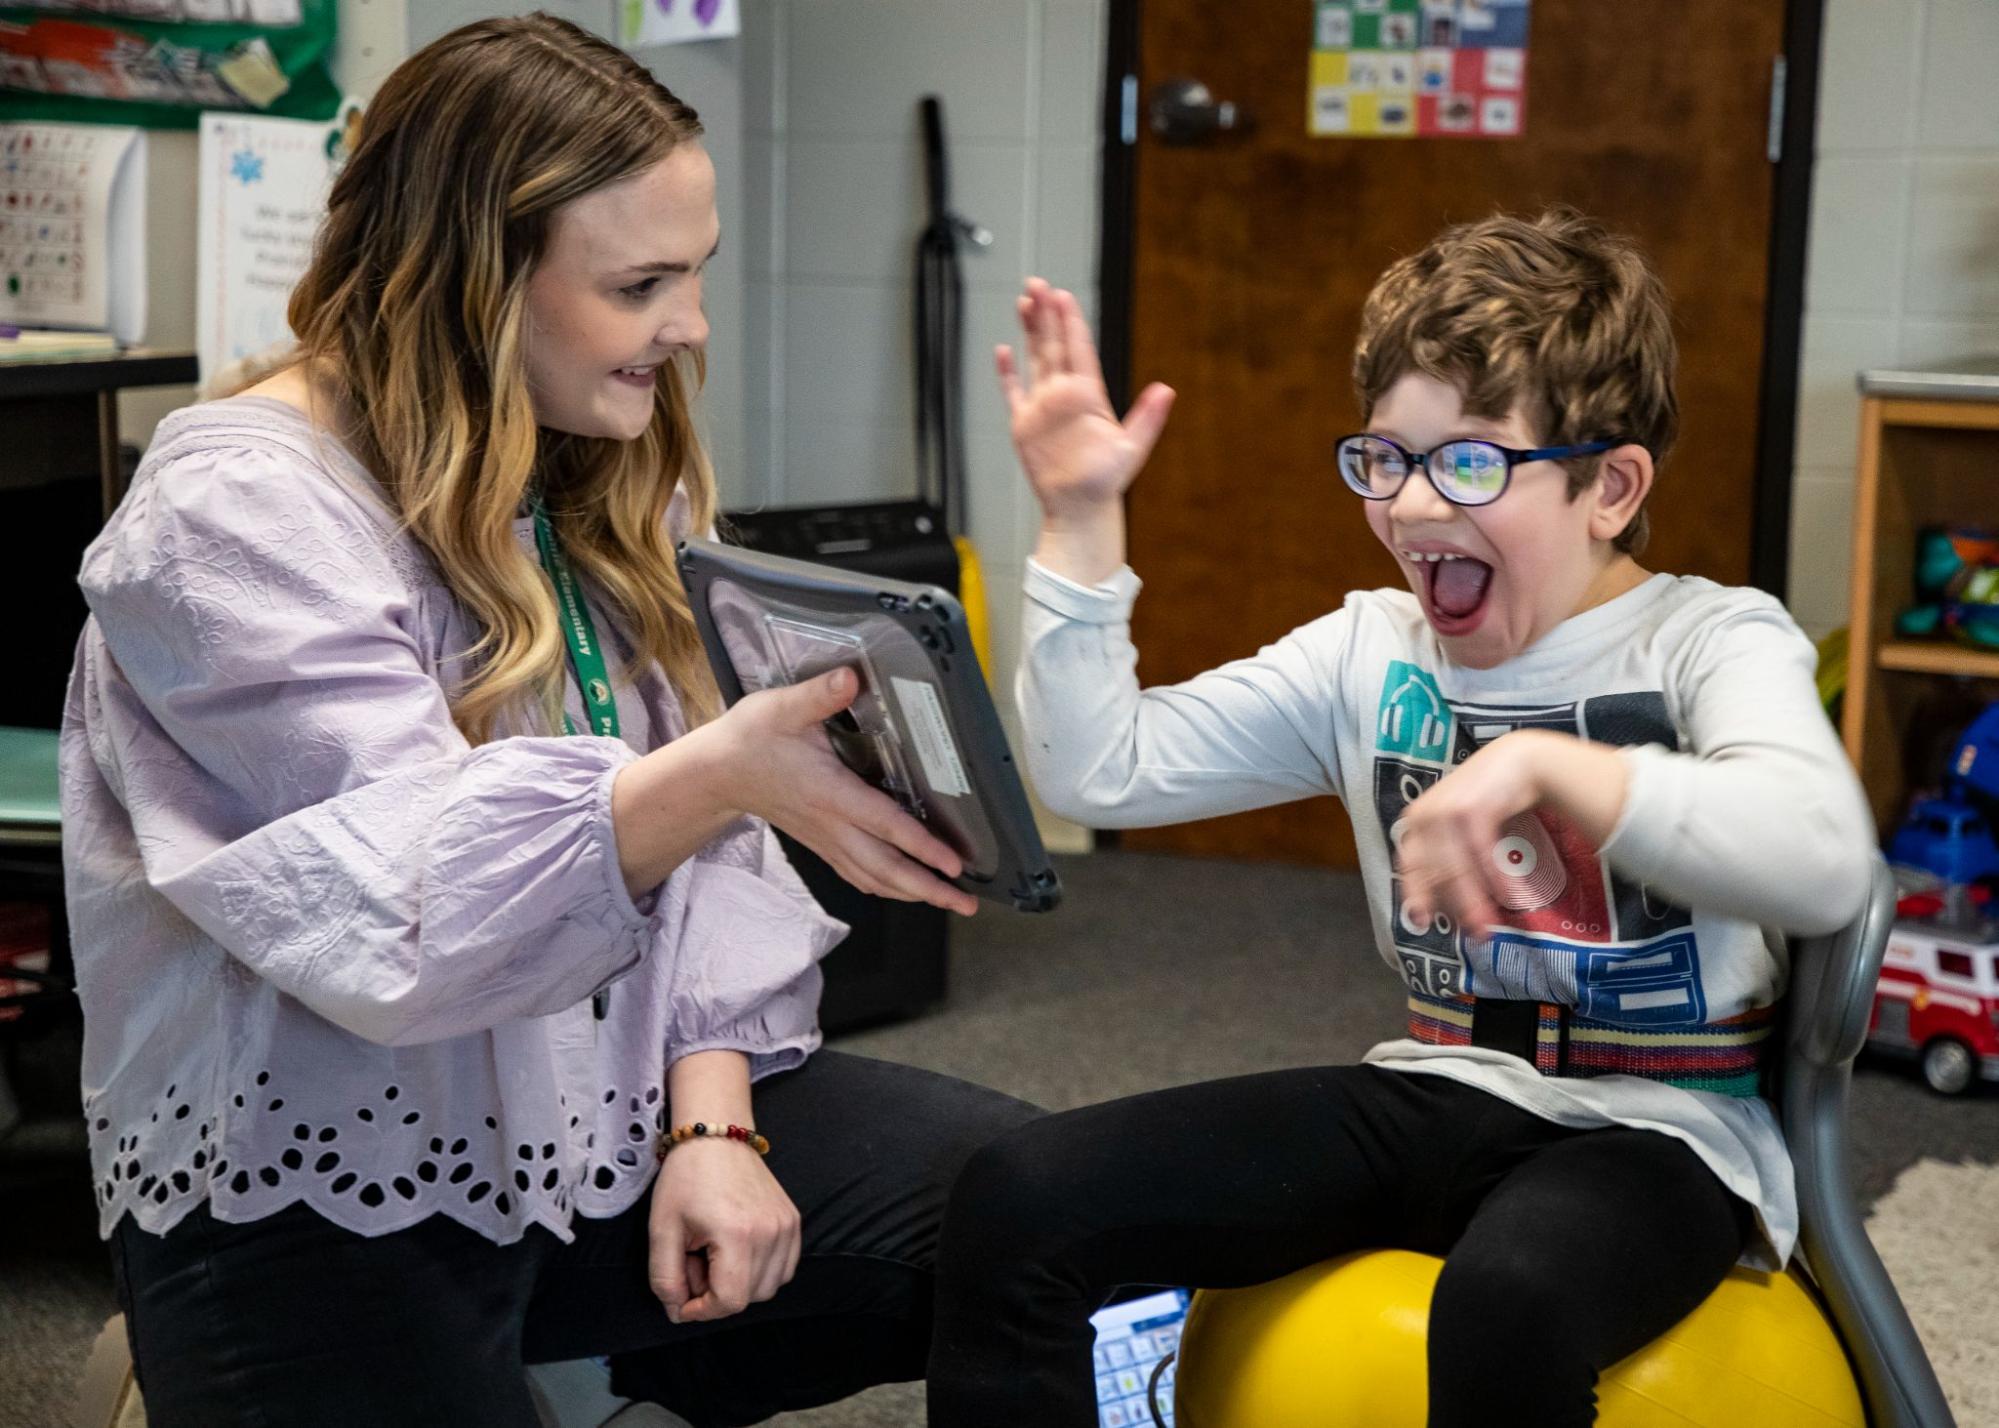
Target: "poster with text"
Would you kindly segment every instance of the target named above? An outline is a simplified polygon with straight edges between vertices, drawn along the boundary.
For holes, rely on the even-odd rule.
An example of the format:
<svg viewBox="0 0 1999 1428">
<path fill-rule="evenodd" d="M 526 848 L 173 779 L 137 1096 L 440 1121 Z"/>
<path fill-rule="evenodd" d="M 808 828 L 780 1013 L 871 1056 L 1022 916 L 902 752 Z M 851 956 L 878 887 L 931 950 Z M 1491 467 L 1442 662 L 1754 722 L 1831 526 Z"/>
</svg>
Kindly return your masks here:
<svg viewBox="0 0 1999 1428">
<path fill-rule="evenodd" d="M 1394 138 L 1426 137 L 1509 138 L 1521 134 L 1525 117 L 1529 0 L 1317 0 L 1314 9 L 1307 112 L 1307 132 L 1315 136 Z"/>
<path fill-rule="evenodd" d="M 307 268 L 341 149 L 343 124 L 209 113 L 202 116 L 199 146 L 197 258 L 197 350 L 204 382 L 230 363 L 265 351 L 292 338 L 286 312 L 291 290 Z"/>
</svg>

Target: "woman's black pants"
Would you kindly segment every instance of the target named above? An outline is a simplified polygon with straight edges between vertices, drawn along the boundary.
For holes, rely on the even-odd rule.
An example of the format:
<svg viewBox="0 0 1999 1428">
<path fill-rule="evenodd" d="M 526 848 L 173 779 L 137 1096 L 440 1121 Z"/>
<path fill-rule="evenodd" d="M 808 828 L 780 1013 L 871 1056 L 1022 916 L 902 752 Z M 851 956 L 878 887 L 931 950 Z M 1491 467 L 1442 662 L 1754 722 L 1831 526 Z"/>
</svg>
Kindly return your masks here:
<svg viewBox="0 0 1999 1428">
<path fill-rule="evenodd" d="M 371 1239 L 341 1228 L 301 1205 L 246 1224 L 220 1223 L 202 1206 L 161 1237 L 122 1222 L 113 1237 L 113 1258 L 148 1417 L 154 1428 L 343 1428 L 363 1424 L 379 1428 L 536 1428 L 523 1369 L 531 1363 L 609 1355 L 618 1393 L 661 1403 L 702 1428 L 756 1423 L 777 1412 L 823 1404 L 881 1382 L 920 1378 L 931 1339 L 933 1273 L 940 1222 L 952 1181 L 978 1144 L 1037 1115 L 1033 1108 L 982 1087 L 902 1066 L 822 1050 L 801 1069 L 764 1080 L 753 1091 L 758 1126 L 774 1143 L 768 1164 L 802 1214 L 804 1249 L 797 1275 L 772 1299 L 719 1322 L 672 1325 L 647 1284 L 649 1193 L 615 1219 L 575 1221 L 571 1245 L 538 1227 L 504 1248 L 443 1217 Z"/>
</svg>

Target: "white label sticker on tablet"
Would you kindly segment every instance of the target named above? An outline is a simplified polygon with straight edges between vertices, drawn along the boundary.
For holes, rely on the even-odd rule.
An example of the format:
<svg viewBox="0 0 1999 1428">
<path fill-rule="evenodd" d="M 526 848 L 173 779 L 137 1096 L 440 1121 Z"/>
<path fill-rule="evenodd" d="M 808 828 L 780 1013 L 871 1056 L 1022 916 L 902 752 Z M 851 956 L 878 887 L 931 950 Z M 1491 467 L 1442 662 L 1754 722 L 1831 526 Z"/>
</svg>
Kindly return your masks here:
<svg viewBox="0 0 1999 1428">
<path fill-rule="evenodd" d="M 936 690 L 927 682 L 896 677 L 891 678 L 899 706 L 911 731 L 927 782 L 935 792 L 954 797 L 969 795 L 970 788 Z"/>
</svg>

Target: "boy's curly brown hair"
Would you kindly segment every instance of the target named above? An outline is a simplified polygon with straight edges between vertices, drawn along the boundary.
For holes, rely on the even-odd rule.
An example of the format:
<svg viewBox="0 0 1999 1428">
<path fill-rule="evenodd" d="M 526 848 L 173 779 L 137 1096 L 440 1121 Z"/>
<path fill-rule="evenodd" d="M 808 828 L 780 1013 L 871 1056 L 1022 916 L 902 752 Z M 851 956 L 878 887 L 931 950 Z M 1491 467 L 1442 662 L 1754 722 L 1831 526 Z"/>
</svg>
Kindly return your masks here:
<svg viewBox="0 0 1999 1428">
<path fill-rule="evenodd" d="M 1393 383 L 1414 371 L 1458 387 L 1466 413 L 1498 420 L 1519 404 L 1541 441 L 1554 446 L 1609 439 L 1644 446 L 1661 467 L 1677 435 L 1676 348 L 1666 293 L 1657 275 L 1633 243 L 1570 208 L 1553 207 L 1531 218 L 1503 214 L 1449 228 L 1417 254 L 1395 261 L 1376 283 L 1365 303 L 1352 371 L 1364 422 Z M 1649 535 L 1649 517 L 1642 507 L 1613 543 L 1623 552 L 1638 554 Z M 1601 456 L 1566 460 L 1572 500 L 1594 481 Z"/>
</svg>

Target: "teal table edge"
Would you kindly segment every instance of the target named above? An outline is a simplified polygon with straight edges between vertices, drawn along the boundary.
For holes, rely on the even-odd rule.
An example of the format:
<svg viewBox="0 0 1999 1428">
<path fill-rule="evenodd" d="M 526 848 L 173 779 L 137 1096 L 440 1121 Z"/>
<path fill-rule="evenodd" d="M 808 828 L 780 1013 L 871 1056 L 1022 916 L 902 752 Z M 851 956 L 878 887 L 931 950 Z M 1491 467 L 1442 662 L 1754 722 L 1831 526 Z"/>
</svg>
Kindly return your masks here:
<svg viewBox="0 0 1999 1428">
<path fill-rule="evenodd" d="M 58 833 L 60 826 L 60 786 L 58 770 L 58 732 L 51 730 L 0 726 L 0 841 L 10 836 Z"/>
</svg>

